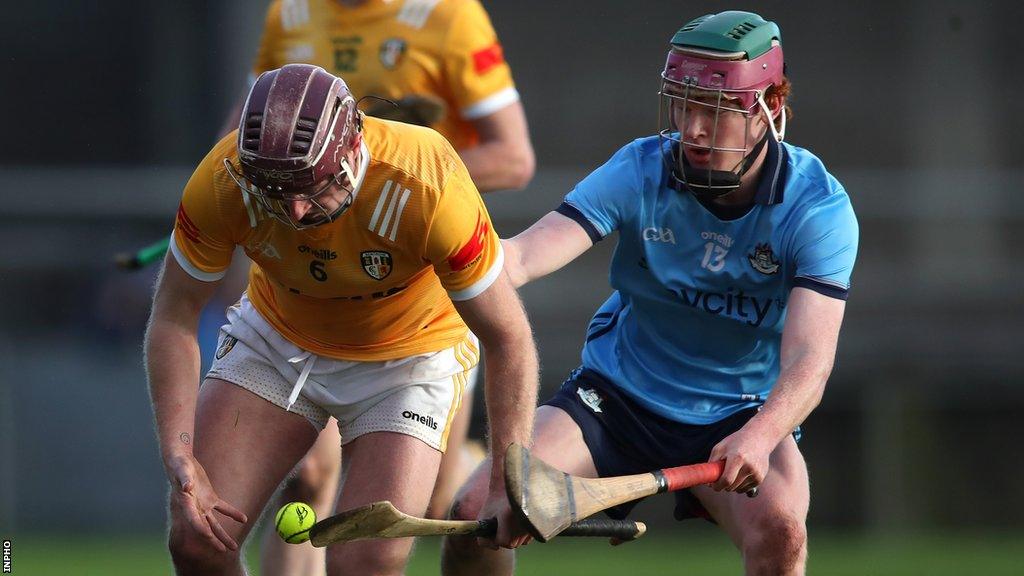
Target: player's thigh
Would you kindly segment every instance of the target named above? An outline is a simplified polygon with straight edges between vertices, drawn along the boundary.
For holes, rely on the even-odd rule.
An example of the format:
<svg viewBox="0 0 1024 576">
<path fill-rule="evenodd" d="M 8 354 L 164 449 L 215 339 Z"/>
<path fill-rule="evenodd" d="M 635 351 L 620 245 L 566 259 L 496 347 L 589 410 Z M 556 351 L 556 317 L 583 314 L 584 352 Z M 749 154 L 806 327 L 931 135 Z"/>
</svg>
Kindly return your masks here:
<svg viewBox="0 0 1024 576">
<path fill-rule="evenodd" d="M 750 498 L 743 494 L 732 492 L 717 492 L 706 486 L 694 488 L 693 492 L 712 516 L 729 535 L 736 545 L 741 547 L 748 537 L 779 523 L 797 523 L 802 528 L 806 520 L 809 506 L 809 484 L 806 464 L 793 437 L 788 435 L 771 454 L 768 475 L 760 486 L 757 497 Z"/>
<path fill-rule="evenodd" d="M 196 414 L 194 454 L 205 470 L 219 497 L 241 510 L 250 518 L 255 519 L 280 482 L 315 441 L 317 432 L 305 417 L 287 411 L 234 384 L 209 377 L 200 390 Z M 225 522 L 224 526 L 235 537 L 247 534 L 253 523 L 243 526 L 233 522 Z"/>
<path fill-rule="evenodd" d="M 342 487 L 336 508 L 339 512 L 381 500 L 389 500 L 401 511 L 417 517 L 424 516 L 434 485 L 441 458 L 441 452 L 413 436 L 392 432 L 374 432 L 361 435 L 345 445 L 342 467 Z M 367 540 L 327 548 L 328 574 L 400 573 L 412 546 L 412 538 Z"/>
<path fill-rule="evenodd" d="M 589 450 L 583 439 L 582 431 L 573 419 L 563 410 L 554 406 L 542 405 L 536 409 L 531 455 L 541 459 L 558 469 L 575 476 L 588 477 L 597 477 L 597 472 Z M 491 460 L 489 456 L 480 464 L 457 494 L 451 517 L 457 519 L 474 519 L 487 498 Z"/>
<path fill-rule="evenodd" d="M 344 446 L 344 456 L 342 464 L 342 487 L 337 506 L 338 511 L 345 510 L 380 500 L 388 500 L 405 513 L 422 516 L 432 492 L 442 453 L 420 440 L 409 435 L 393 432 L 374 432 L 361 435 Z"/>
<path fill-rule="evenodd" d="M 582 431 L 575 421 L 563 410 L 554 406 L 542 405 L 536 411 L 534 436 L 531 454 L 560 470 L 575 476 L 586 477 L 594 477 L 598 475 L 589 449 L 583 438 Z"/>
</svg>

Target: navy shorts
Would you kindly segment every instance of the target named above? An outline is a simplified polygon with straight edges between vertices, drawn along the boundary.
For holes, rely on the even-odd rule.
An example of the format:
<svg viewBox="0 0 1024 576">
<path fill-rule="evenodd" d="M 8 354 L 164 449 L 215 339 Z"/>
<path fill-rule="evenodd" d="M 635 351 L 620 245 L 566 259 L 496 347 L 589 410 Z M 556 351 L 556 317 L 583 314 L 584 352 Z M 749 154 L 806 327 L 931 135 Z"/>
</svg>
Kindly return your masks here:
<svg viewBox="0 0 1024 576">
<path fill-rule="evenodd" d="M 712 424 L 694 425 L 677 422 L 651 412 L 638 404 L 597 373 L 587 369 L 579 368 L 572 372 L 556 394 L 543 404 L 560 408 L 570 415 L 582 431 L 583 438 L 590 451 L 599 476 L 604 477 L 644 473 L 675 466 L 707 462 L 712 449 L 717 443 L 743 426 L 758 411 L 756 407 L 745 409 Z M 676 505 L 674 513 L 677 520 L 698 517 L 714 521 L 690 490 L 675 491 Z M 624 519 L 639 501 L 634 501 L 606 510 L 606 514 L 615 519 Z"/>
</svg>

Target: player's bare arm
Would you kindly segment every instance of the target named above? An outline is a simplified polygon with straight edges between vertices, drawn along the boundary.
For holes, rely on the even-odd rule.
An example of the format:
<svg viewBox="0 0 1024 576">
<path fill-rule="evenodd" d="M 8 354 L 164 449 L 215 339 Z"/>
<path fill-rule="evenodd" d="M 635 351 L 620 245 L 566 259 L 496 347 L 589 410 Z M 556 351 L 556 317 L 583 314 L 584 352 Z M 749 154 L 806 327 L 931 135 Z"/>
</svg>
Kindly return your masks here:
<svg viewBox="0 0 1024 576">
<path fill-rule="evenodd" d="M 162 458 L 172 489 L 172 505 L 195 530 L 204 535 L 211 545 L 219 551 L 238 548 L 237 544 L 222 528 L 217 512 L 240 522 L 248 521 L 244 514 L 218 498 L 209 483 L 204 468 L 194 459 L 192 446 L 198 390 L 200 355 L 197 340 L 198 318 L 203 307 L 217 288 L 219 282 L 203 282 L 190 277 L 169 253 L 158 281 L 145 340 L 145 361 Z"/>
<path fill-rule="evenodd" d="M 479 338 L 485 357 L 485 394 L 489 427 L 490 452 L 492 456 L 488 500 L 481 511 L 479 518 L 498 517 L 499 525 L 494 542 L 499 546 L 514 547 L 526 540 L 525 530 L 517 529 L 513 535 L 510 523 L 512 518 L 504 486 L 504 453 L 513 442 L 529 446 L 538 386 L 538 360 L 532 334 L 524 309 L 513 287 L 504 275 L 500 275 L 488 289 L 473 299 L 455 302 L 456 309 L 467 325 Z"/>
<path fill-rule="evenodd" d="M 821 400 L 827 380 L 832 369 L 846 301 L 822 295 L 810 289 L 797 287 L 791 291 L 786 322 L 782 335 L 779 377 L 761 411 L 736 433 L 726 438 L 712 450 L 710 461 L 726 459 L 726 467 L 715 489 L 744 492 L 760 484 L 768 472 L 769 456 L 779 443 L 804 421 Z"/>
<path fill-rule="evenodd" d="M 534 174 L 535 166 L 534 151 L 530 141 L 525 113 L 521 102 L 517 101 L 491 114 L 472 121 L 480 139 L 478 144 L 458 151 L 478 188 L 482 193 L 498 190 L 521 189 L 527 186 Z"/>
<path fill-rule="evenodd" d="M 513 285 L 517 288 L 533 280 L 540 278 L 561 268 L 576 258 L 592 246 L 593 242 L 581 226 L 571 219 L 556 212 L 550 212 L 526 230 L 513 238 L 501 241 L 505 252 L 504 268 Z"/>
</svg>

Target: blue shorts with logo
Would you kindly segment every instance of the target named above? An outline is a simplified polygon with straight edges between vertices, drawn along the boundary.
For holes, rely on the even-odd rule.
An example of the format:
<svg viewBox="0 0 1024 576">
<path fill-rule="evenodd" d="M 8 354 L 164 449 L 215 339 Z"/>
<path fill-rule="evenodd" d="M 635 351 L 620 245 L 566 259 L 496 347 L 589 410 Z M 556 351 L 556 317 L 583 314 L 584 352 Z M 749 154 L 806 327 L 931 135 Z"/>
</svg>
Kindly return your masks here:
<svg viewBox="0 0 1024 576">
<path fill-rule="evenodd" d="M 599 476 L 604 477 L 644 473 L 668 467 L 707 462 L 713 447 L 720 441 L 739 429 L 756 414 L 758 408 L 747 408 L 710 425 L 691 425 L 670 420 L 646 410 L 597 373 L 586 368 L 578 368 L 572 372 L 556 394 L 543 404 L 559 408 L 569 414 L 580 428 L 595 464 Z M 675 491 L 676 505 L 674 513 L 677 520 L 698 517 L 714 521 L 690 490 Z M 624 519 L 638 502 L 634 501 L 606 510 L 606 514 L 615 519 Z"/>
</svg>

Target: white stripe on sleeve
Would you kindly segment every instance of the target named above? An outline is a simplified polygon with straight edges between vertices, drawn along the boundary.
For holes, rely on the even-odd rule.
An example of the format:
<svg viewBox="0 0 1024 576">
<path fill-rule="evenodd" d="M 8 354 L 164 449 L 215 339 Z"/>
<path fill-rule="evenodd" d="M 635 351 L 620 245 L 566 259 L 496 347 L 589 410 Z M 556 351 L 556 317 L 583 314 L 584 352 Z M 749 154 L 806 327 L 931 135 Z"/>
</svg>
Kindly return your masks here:
<svg viewBox="0 0 1024 576">
<path fill-rule="evenodd" d="M 498 247 L 499 251 L 496 259 L 492 266 L 482 278 L 470 286 L 462 290 L 448 292 L 449 298 L 454 301 L 460 301 L 469 300 L 479 295 L 491 286 L 503 270 L 504 253 L 499 242 Z"/>
<path fill-rule="evenodd" d="M 515 87 L 508 87 L 481 100 L 461 110 L 462 117 L 466 120 L 474 120 L 487 116 L 504 108 L 507 106 L 520 100 L 520 95 Z"/>
<path fill-rule="evenodd" d="M 227 268 L 219 272 L 211 273 L 203 271 L 194 266 L 184 254 L 179 249 L 174 236 L 174 232 L 172 231 L 171 239 L 169 244 L 171 252 L 177 262 L 189 275 L 198 280 L 205 282 L 213 282 L 221 279 L 227 274 Z"/>
</svg>

